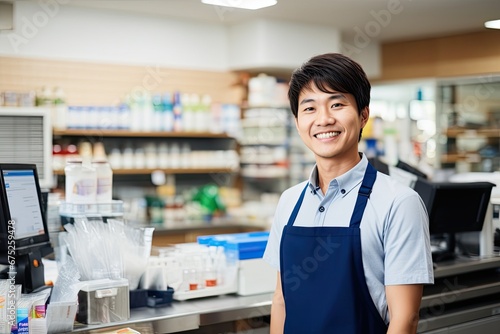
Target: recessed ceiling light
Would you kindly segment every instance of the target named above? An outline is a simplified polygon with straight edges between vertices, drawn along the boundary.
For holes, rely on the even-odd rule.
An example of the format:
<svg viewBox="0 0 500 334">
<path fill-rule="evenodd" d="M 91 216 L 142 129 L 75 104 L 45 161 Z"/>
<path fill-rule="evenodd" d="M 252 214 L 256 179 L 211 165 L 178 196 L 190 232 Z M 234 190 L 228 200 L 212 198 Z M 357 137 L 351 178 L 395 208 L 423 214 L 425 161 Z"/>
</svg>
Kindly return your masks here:
<svg viewBox="0 0 500 334">
<path fill-rule="evenodd" d="M 490 20 L 492 21 L 488 21 L 484 24 L 486 28 L 496 29 L 500 29 L 500 20 Z"/>
<path fill-rule="evenodd" d="M 271 6 L 275 5 L 277 2 L 277 0 L 202 0 L 202 3 L 212 5 L 220 6 L 237 8 L 254 10 Z"/>
</svg>

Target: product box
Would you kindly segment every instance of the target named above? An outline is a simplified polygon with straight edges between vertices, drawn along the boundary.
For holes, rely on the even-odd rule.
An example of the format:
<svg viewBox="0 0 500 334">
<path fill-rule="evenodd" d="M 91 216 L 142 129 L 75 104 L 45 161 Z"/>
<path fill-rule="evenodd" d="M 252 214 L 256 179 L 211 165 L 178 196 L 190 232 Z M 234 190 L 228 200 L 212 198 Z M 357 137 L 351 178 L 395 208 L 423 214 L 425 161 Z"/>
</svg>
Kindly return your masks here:
<svg viewBox="0 0 500 334">
<path fill-rule="evenodd" d="M 276 269 L 272 267 L 261 258 L 254 259 L 250 259 L 239 261 L 238 288 L 237 294 L 244 296 L 265 293 L 269 293 L 274 291 L 276 287 L 277 273 Z"/>
<path fill-rule="evenodd" d="M 275 290 L 277 273 L 275 269 L 270 266 L 262 259 L 267 243 L 269 236 L 269 232 L 265 231 L 261 232 L 257 232 L 230 234 L 225 234 L 209 236 L 203 236 L 198 238 L 198 243 L 213 246 L 224 246 L 227 257 L 238 262 L 238 283 L 237 294 L 242 295 L 250 295 L 271 292 Z"/>
<path fill-rule="evenodd" d="M 129 287 L 128 280 L 124 279 L 113 280 L 109 279 L 102 279 L 82 282 L 86 284 L 84 284 L 78 294 L 78 301 L 79 305 L 76 320 L 81 323 L 86 324 L 101 324 L 127 320 L 130 316 Z"/>
<path fill-rule="evenodd" d="M 251 259 L 262 258 L 266 247 L 269 235 L 268 233 L 264 234 L 260 233 L 259 234 L 247 236 L 244 235 L 235 237 L 234 239 L 228 239 L 224 246 L 227 254 L 231 254 L 230 257 L 234 257 L 240 260 L 246 260 Z"/>
</svg>

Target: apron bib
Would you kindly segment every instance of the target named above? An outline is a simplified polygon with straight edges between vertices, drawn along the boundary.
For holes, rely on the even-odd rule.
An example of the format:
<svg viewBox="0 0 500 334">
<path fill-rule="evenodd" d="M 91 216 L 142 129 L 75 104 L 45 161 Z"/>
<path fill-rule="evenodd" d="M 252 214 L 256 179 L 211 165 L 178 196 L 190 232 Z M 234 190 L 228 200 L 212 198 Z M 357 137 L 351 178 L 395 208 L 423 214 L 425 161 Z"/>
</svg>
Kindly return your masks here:
<svg viewBox="0 0 500 334">
<path fill-rule="evenodd" d="M 280 246 L 281 279 L 286 311 L 284 333 L 289 334 L 295 333 L 306 334 L 320 333 L 337 334 L 379 334 L 387 332 L 387 326 L 380 315 L 369 293 L 364 273 L 361 248 L 360 223 L 376 177 L 376 170 L 368 164 L 351 218 L 349 227 L 306 227 L 293 225 L 303 200 L 307 186 L 303 190 L 283 231 Z"/>
</svg>

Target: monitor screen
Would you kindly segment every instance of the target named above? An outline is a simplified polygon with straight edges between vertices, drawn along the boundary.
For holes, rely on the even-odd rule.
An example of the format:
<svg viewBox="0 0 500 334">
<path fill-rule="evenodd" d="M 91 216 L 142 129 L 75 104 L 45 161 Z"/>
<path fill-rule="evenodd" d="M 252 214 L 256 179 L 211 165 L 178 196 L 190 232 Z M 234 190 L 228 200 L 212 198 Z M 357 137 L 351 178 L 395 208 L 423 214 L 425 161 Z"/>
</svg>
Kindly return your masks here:
<svg viewBox="0 0 500 334">
<path fill-rule="evenodd" d="M 35 174 L 33 170 L 2 170 L 5 188 L 10 215 L 10 219 L 15 222 L 14 238 L 17 240 L 38 235 L 45 234 L 44 225 L 38 192 L 36 186 Z"/>
<path fill-rule="evenodd" d="M 426 206 L 429 216 L 429 229 L 431 234 L 439 234 L 464 232 L 481 231 L 488 207 L 492 189 L 494 184 L 487 182 L 474 182 L 460 183 L 444 182 L 436 183 L 428 181 L 422 179 L 418 179 L 414 187 L 415 191 L 421 196 Z"/>
<path fill-rule="evenodd" d="M 43 209 L 42 195 L 38 181 L 37 168 L 35 164 L 0 164 L 0 252 L 1 250 L 0 262 L 5 264 L 6 260 L 7 249 L 12 250 L 14 249 L 17 255 L 27 254 L 34 249 L 50 246 L 50 242 L 45 215 Z M 15 239 L 15 248 L 12 243 L 11 239 Z"/>
</svg>

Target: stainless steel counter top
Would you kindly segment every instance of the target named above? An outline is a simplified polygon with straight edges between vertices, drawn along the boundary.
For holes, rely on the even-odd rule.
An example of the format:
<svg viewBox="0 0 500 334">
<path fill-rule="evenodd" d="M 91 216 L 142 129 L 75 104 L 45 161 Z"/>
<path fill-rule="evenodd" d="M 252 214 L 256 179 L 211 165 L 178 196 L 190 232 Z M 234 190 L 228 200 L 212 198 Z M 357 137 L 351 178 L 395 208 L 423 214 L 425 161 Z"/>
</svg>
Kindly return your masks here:
<svg viewBox="0 0 500 334">
<path fill-rule="evenodd" d="M 155 333 L 172 333 L 189 330 L 196 329 L 202 326 L 210 325 L 224 322 L 269 315 L 270 311 L 272 294 L 267 293 L 258 295 L 248 296 L 227 295 L 182 301 L 175 301 L 169 306 L 157 308 L 147 308 L 131 309 L 131 316 L 127 321 L 121 322 L 114 322 L 109 324 L 93 325 L 87 325 L 75 324 L 73 332 L 87 332 L 93 330 L 109 327 L 126 327 L 134 324 L 147 323 L 152 323 Z"/>
<path fill-rule="evenodd" d="M 496 279 L 500 265 L 500 256 L 486 259 L 458 259 L 449 263 L 443 263 L 435 268 L 436 286 L 429 286 L 430 290 L 425 289 L 421 307 L 422 314 L 419 324 L 419 333 L 424 333 L 451 325 L 479 319 L 494 315 L 500 322 L 500 300 L 496 298 L 500 292 L 500 284 Z M 201 327 L 233 321 L 255 318 L 270 315 L 272 293 L 250 296 L 226 295 L 181 301 L 174 301 L 170 306 L 158 308 L 149 308 L 131 309 L 131 318 L 126 321 L 100 325 L 75 325 L 74 332 L 87 332 L 108 327 L 129 327 L 135 324 L 141 324 L 151 323 L 154 333 L 173 333 L 196 329 Z M 491 269 L 496 274 L 483 277 L 481 273 L 477 282 L 471 282 L 469 276 Z M 494 299 L 480 304 L 469 303 L 466 301 L 479 297 L 489 295 Z M 466 302 L 466 308 L 449 307 L 453 302 Z M 439 310 L 434 309 L 436 305 L 440 306 Z"/>
</svg>

